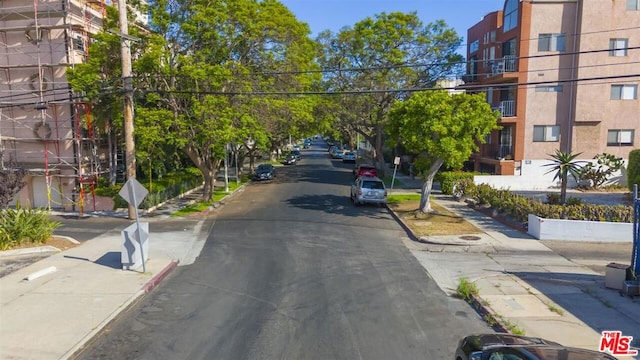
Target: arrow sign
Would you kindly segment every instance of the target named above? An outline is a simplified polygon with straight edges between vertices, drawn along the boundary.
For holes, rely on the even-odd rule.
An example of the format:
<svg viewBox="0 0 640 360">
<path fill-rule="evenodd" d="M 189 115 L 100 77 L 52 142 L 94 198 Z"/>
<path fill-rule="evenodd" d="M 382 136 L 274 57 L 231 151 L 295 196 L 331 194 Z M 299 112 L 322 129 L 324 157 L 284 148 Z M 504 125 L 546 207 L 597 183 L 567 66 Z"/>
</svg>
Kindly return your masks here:
<svg viewBox="0 0 640 360">
<path fill-rule="evenodd" d="M 133 205 L 136 209 L 148 194 L 148 190 L 134 178 L 129 178 L 120 191 L 119 194 L 128 204 Z"/>
</svg>

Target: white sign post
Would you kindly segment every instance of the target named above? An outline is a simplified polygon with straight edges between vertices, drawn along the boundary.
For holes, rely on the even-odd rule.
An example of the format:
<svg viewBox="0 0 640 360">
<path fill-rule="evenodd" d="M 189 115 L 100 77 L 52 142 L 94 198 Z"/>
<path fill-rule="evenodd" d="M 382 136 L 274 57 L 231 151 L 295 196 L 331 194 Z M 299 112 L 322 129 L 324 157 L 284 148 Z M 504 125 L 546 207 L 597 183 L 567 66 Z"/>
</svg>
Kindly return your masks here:
<svg viewBox="0 0 640 360">
<path fill-rule="evenodd" d="M 145 260 L 146 261 L 143 243 L 146 243 L 149 235 L 148 232 L 143 230 L 139 221 L 138 211 L 138 207 L 140 204 L 148 194 L 148 190 L 134 178 L 129 178 L 119 193 L 119 194 L 128 204 L 132 205 L 135 210 L 135 215 L 136 225 L 135 229 L 136 235 L 133 236 L 138 243 L 142 262 L 143 272 L 146 272 Z"/>
<path fill-rule="evenodd" d="M 394 159 L 394 169 L 391 186 L 391 189 L 393 189 L 395 179 L 398 165 L 400 164 L 400 159 L 401 158 L 396 156 Z"/>
</svg>

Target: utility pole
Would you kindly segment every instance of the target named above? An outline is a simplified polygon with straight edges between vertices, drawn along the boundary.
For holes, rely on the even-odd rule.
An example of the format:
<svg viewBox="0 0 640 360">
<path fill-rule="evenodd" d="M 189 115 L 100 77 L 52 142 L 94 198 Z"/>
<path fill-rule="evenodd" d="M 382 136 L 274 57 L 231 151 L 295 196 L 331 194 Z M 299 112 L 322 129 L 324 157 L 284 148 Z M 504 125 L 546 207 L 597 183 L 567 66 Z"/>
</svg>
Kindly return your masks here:
<svg viewBox="0 0 640 360">
<path fill-rule="evenodd" d="M 127 179 L 136 179 L 136 165 L 134 135 L 133 94 L 132 69 L 130 43 L 131 37 L 128 36 L 128 30 L 127 7 L 125 0 L 118 0 L 119 19 L 121 42 L 122 71 L 124 95 L 124 125 L 126 174 Z M 137 220 L 136 210 L 130 202 L 128 208 L 128 217 L 133 220 Z"/>
</svg>

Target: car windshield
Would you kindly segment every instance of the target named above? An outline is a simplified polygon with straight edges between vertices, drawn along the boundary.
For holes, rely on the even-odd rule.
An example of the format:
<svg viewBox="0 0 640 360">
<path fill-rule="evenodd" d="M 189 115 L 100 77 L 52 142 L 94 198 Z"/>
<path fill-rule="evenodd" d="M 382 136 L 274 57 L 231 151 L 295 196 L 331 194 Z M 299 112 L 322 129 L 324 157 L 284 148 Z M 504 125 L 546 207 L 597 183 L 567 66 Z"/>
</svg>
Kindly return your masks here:
<svg viewBox="0 0 640 360">
<path fill-rule="evenodd" d="M 382 182 L 378 181 L 363 181 L 362 186 L 362 188 L 369 189 L 384 189 L 384 185 Z"/>
</svg>

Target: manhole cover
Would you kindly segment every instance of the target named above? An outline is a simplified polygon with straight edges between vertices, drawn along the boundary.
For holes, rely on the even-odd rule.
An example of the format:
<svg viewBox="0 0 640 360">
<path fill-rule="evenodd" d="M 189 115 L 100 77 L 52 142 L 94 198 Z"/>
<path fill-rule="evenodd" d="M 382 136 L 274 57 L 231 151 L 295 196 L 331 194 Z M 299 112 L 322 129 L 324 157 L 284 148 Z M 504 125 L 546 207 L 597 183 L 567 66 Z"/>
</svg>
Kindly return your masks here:
<svg viewBox="0 0 640 360">
<path fill-rule="evenodd" d="M 481 237 L 476 236 L 472 236 L 468 235 L 470 236 L 461 236 L 459 237 L 460 239 L 474 241 L 481 240 Z"/>
</svg>

